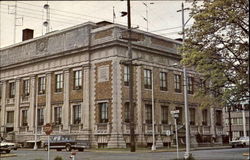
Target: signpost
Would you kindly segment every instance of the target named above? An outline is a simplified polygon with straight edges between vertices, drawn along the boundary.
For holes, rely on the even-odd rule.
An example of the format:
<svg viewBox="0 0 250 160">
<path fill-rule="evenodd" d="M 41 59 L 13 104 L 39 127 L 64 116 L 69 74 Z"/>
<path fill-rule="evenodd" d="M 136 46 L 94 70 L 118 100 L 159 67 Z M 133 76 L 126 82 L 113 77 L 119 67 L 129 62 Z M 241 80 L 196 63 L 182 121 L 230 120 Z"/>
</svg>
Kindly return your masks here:
<svg viewBox="0 0 250 160">
<path fill-rule="evenodd" d="M 53 131 L 52 126 L 50 123 L 47 123 L 47 124 L 43 126 L 43 129 L 46 135 L 48 135 L 48 160 L 50 160 L 50 135 L 52 132 Z"/>
<path fill-rule="evenodd" d="M 179 153 L 178 138 L 178 130 L 177 126 L 178 128 L 177 123 L 177 119 L 179 116 L 179 110 L 175 110 L 170 112 L 175 120 L 175 126 L 176 140 L 177 154 L 177 159 L 179 159 Z"/>
</svg>

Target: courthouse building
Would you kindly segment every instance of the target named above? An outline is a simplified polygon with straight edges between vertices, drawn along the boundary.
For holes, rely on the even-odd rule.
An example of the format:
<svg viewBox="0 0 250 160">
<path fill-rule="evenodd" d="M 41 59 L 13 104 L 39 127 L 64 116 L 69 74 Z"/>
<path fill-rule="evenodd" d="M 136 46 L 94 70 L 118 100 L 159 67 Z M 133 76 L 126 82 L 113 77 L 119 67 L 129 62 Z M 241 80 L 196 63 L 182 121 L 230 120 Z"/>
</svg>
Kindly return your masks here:
<svg viewBox="0 0 250 160">
<path fill-rule="evenodd" d="M 42 125 L 50 122 L 53 126 L 53 135 L 70 135 L 77 139 L 88 140 L 92 147 L 124 148 L 130 145 L 129 106 L 129 67 L 120 62 L 128 60 L 127 40 L 123 39 L 126 35 L 126 26 L 104 22 L 96 23 L 89 22 L 59 31 L 55 31 L 36 38 L 32 37 L 32 30 L 27 29 L 23 31 L 24 41 L 7 47 L 1 48 L 0 53 L 0 86 L 1 94 L 0 113 L 1 135 L 5 137 L 12 135 L 12 139 L 18 142 L 34 140 L 36 119 L 38 125 L 37 130 L 38 140 L 46 140 Z M 181 57 L 177 49 L 182 45 L 179 41 L 135 29 L 132 35 L 138 41 L 133 41 L 132 51 L 135 65 L 134 70 L 134 89 L 135 125 L 136 142 L 137 146 L 152 146 L 152 88 L 154 92 L 155 128 L 156 145 L 160 147 L 174 144 L 174 120 L 169 112 L 176 109 L 180 111 L 178 121 L 180 144 L 185 143 L 185 127 L 183 85 L 183 78 L 182 69 L 173 67 L 173 63 L 180 63 Z M 200 100 L 195 99 L 194 93 L 199 87 L 198 83 L 202 78 L 192 70 L 188 70 L 188 97 L 190 116 L 190 125 L 191 141 L 193 145 L 204 143 L 221 143 L 223 127 L 222 110 L 216 106 L 209 108 L 200 108 Z"/>
</svg>

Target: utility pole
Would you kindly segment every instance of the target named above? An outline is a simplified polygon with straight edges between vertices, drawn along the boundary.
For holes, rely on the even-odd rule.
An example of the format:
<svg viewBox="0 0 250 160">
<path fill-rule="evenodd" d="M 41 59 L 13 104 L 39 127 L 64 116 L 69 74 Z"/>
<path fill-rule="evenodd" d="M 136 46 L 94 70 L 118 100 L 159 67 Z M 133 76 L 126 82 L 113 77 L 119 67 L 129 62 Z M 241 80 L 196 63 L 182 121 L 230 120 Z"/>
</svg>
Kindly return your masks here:
<svg viewBox="0 0 250 160">
<path fill-rule="evenodd" d="M 184 66 L 183 65 L 184 82 L 184 93 L 185 115 L 185 119 L 186 135 L 186 151 L 184 155 L 185 160 L 186 159 L 189 159 L 191 155 L 190 150 L 190 133 L 189 111 L 188 104 L 187 87 L 187 78 L 186 67 Z M 181 11 L 182 15 L 182 36 L 183 34 L 182 40 L 183 38 L 182 46 L 184 46 L 185 40 L 185 26 L 187 23 L 191 18 L 191 17 L 188 19 L 186 23 L 185 24 L 184 17 L 184 11 L 190 9 L 188 8 L 184 8 L 184 5 L 182 1 L 182 6 L 181 10 L 176 11 L 178 12 Z M 182 51 L 183 53 L 183 49 L 182 47 Z"/>
<path fill-rule="evenodd" d="M 130 4 L 130 0 L 127 0 L 127 11 L 128 35 L 128 48 L 129 66 L 129 70 L 130 74 L 129 79 L 129 95 L 130 107 L 129 105 L 130 111 L 130 145 L 130 150 L 131 152 L 135 152 L 136 149 L 135 144 L 135 133 L 134 116 L 134 109 L 133 92 L 133 73 L 132 54 L 131 33 L 131 19 Z"/>
</svg>

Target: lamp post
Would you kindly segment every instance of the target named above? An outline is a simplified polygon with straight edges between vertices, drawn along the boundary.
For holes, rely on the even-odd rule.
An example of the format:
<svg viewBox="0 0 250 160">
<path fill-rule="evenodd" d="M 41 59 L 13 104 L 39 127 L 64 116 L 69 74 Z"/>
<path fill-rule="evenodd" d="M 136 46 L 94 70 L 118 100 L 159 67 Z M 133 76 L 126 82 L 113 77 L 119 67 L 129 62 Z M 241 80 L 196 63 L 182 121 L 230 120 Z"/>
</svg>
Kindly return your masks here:
<svg viewBox="0 0 250 160">
<path fill-rule="evenodd" d="M 154 89 L 153 74 L 154 76 L 153 71 L 153 67 L 152 70 L 152 74 L 150 75 L 152 75 L 151 79 L 152 83 L 151 81 L 152 85 L 152 136 L 153 140 L 152 138 L 153 141 L 151 150 L 154 151 L 156 150 L 155 141 L 155 125 L 154 121 L 155 123 L 154 113 L 155 115 L 154 110 Z"/>
<path fill-rule="evenodd" d="M 36 86 L 36 84 L 34 85 L 35 89 L 35 137 L 34 148 L 32 149 L 37 150 L 38 146 L 37 148 L 37 135 L 38 121 L 38 81 Z"/>
</svg>

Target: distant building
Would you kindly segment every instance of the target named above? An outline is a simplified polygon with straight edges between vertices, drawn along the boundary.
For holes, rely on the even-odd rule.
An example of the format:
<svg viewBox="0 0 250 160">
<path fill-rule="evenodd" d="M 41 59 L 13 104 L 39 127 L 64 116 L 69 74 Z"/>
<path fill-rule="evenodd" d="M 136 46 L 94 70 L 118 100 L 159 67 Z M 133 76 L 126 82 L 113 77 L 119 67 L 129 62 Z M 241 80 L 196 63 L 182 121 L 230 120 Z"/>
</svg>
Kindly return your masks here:
<svg viewBox="0 0 250 160">
<path fill-rule="evenodd" d="M 244 135 L 244 125 L 246 130 L 245 133 L 245 135 L 248 136 L 250 135 L 249 126 L 250 121 L 249 118 L 249 105 L 247 104 L 239 104 L 236 106 L 232 106 L 231 109 L 232 107 L 230 114 L 231 119 L 231 123 L 232 139 L 237 139 L 235 138 L 243 137 Z M 227 108 L 225 108 L 224 117 L 225 120 L 223 121 L 225 122 L 224 127 L 224 132 L 227 134 L 225 135 L 229 135 L 230 130 L 229 127 L 229 113 Z"/>
<path fill-rule="evenodd" d="M 121 38 L 126 36 L 126 27 L 106 22 L 94 23 L 90 22 L 59 31 L 52 32 L 40 37 L 28 40 L 0 49 L 0 82 L 1 94 L 0 113 L 1 135 L 10 136 L 17 142 L 23 142 L 34 139 L 35 125 L 36 116 L 38 127 L 38 140 L 46 140 L 42 126 L 49 122 L 53 124 L 53 134 L 71 135 L 78 139 L 89 140 L 94 147 L 124 148 L 130 144 L 130 132 L 129 101 L 128 92 L 130 83 L 129 78 L 130 74 L 128 67 L 120 62 L 128 59 L 127 41 Z M 134 63 L 141 64 L 134 67 L 134 93 L 136 142 L 138 146 L 152 146 L 152 86 L 154 86 L 155 116 L 155 131 L 157 147 L 167 146 L 174 143 L 174 121 L 169 111 L 179 109 L 180 115 L 178 122 L 180 143 L 185 143 L 185 139 L 183 87 L 183 77 L 181 68 L 170 67 L 171 64 L 179 63 L 181 59 L 178 49 L 182 42 L 135 29 L 131 36 L 139 41 L 133 42 L 133 51 Z M 222 109 L 214 107 L 203 109 L 199 108 L 200 102 L 194 98 L 194 93 L 200 85 L 195 84 L 201 79 L 194 71 L 188 70 L 188 97 L 190 112 L 190 121 L 191 141 L 193 145 L 201 143 L 222 143 L 223 126 Z M 28 29 L 24 34 L 28 31 L 29 37 L 32 31 Z M 152 82 L 152 72 L 154 77 Z M 170 131 L 170 135 L 165 134 Z"/>
</svg>

